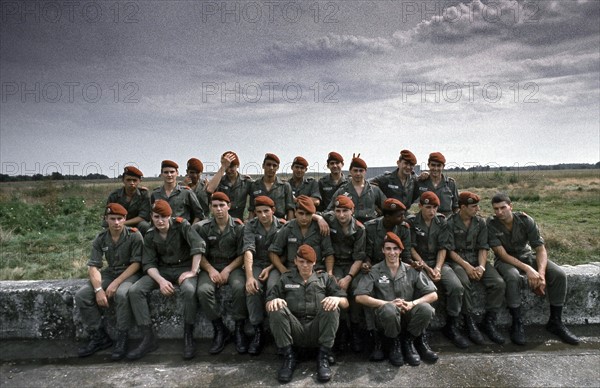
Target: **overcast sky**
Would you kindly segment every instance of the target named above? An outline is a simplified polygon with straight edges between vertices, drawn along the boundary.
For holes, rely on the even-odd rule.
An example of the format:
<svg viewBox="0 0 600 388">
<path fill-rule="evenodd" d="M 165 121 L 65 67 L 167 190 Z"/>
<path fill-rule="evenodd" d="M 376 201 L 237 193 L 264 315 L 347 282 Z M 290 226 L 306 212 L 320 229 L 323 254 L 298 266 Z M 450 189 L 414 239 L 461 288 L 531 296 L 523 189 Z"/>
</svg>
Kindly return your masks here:
<svg viewBox="0 0 600 388">
<path fill-rule="evenodd" d="M 221 153 L 230 149 L 238 152 L 244 173 L 257 173 L 265 152 L 275 152 L 287 166 L 297 154 L 306 157 L 313 170 L 323 171 L 327 153 L 334 149 L 348 160 L 357 152 L 371 166 L 393 166 L 401 149 L 412 149 L 421 165 L 432 151 L 442 151 L 450 166 L 496 165 L 515 166 L 572 162 L 597 163 L 600 158 L 600 1 L 399 1 L 111 1 L 1 1 L 0 65 L 2 96 L 0 107 L 0 144 L 2 172 L 10 175 L 59 172 L 77 174 L 100 173 L 116 177 L 128 162 L 136 163 L 148 177 L 157 174 L 163 158 L 177 161 L 183 174 L 187 158 L 201 158 L 209 172 L 215 170 Z"/>
</svg>

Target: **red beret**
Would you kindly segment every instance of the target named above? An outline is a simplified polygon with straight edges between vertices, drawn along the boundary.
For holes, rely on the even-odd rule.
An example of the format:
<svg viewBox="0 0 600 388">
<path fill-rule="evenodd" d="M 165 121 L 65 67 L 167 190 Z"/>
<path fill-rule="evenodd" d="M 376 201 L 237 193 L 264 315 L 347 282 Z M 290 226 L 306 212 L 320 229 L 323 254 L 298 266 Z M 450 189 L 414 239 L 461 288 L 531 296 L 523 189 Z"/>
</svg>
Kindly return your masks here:
<svg viewBox="0 0 600 388">
<path fill-rule="evenodd" d="M 169 167 L 177 169 L 179 168 L 178 164 L 173 161 L 169 160 L 163 160 L 161 164 L 161 169 L 166 168 L 164 167 Z"/>
<path fill-rule="evenodd" d="M 333 151 L 328 154 L 327 164 L 328 163 L 331 161 L 336 161 L 342 163 L 344 162 L 344 160 L 342 156 L 338 153 Z"/>
<path fill-rule="evenodd" d="M 187 161 L 187 169 L 190 170 L 196 171 L 200 173 L 202 173 L 204 168 L 203 164 L 199 159 L 195 158 L 192 158 Z"/>
<path fill-rule="evenodd" d="M 390 242 L 396 244 L 399 248 L 403 250 L 404 248 L 404 246 L 400 238 L 395 233 L 391 232 L 387 232 L 385 237 L 384 240 L 384 245 L 386 242 Z"/>
<path fill-rule="evenodd" d="M 227 154 L 229 154 L 229 153 L 234 155 L 234 159 L 231 163 L 231 166 L 239 166 L 240 164 L 239 158 L 237 154 L 235 152 L 231 151 L 226 151 L 228 152 L 223 153 L 222 157 L 223 157 Z"/>
<path fill-rule="evenodd" d="M 275 204 L 273 200 L 270 197 L 266 196 L 262 195 L 264 196 L 259 196 L 255 198 L 255 207 L 258 206 L 267 206 L 273 208 L 275 208 Z"/>
<path fill-rule="evenodd" d="M 223 201 L 229 203 L 230 203 L 230 199 L 225 193 L 221 192 L 214 192 L 211 197 L 211 201 L 216 200 Z"/>
<path fill-rule="evenodd" d="M 440 205 L 440 201 L 438 197 L 434 192 L 428 191 L 423 193 L 420 197 L 420 204 L 425 205 L 431 205 L 438 206 Z"/>
<path fill-rule="evenodd" d="M 411 151 L 407 150 L 402 150 L 400 153 L 400 158 L 398 159 L 402 160 L 402 159 L 414 165 L 418 164 L 417 163 L 417 159 L 416 157 Z"/>
<path fill-rule="evenodd" d="M 353 201 L 347 196 L 341 195 L 340 195 L 336 197 L 334 204 L 336 208 L 339 208 L 354 209 L 355 206 Z"/>
<path fill-rule="evenodd" d="M 265 161 L 269 159 L 274 161 L 278 164 L 280 164 L 280 160 L 278 156 L 274 154 L 270 153 L 266 153 L 263 162 L 264 165 Z"/>
<path fill-rule="evenodd" d="M 126 209 L 121 205 L 117 203 L 109 203 L 106 207 L 105 214 L 108 215 L 112 214 L 117 215 L 119 215 L 125 217 L 128 213 Z"/>
<path fill-rule="evenodd" d="M 297 256 L 305 260 L 309 261 L 313 263 L 316 263 L 316 253 L 314 249 L 309 245 L 307 244 L 303 244 L 298 248 L 297 252 Z"/>
<path fill-rule="evenodd" d="M 143 175 L 142 171 L 137 168 L 133 166 L 126 166 L 124 169 L 123 175 L 127 175 L 132 176 L 139 178 L 141 178 L 144 176 Z"/>
<path fill-rule="evenodd" d="M 316 208 L 312 199 L 309 197 L 305 195 L 301 195 L 297 197 L 296 202 L 296 209 L 300 209 L 312 214 L 316 213 Z"/>
<path fill-rule="evenodd" d="M 302 166 L 306 168 L 308 167 L 308 163 L 306 159 L 301 156 L 298 156 L 294 158 L 292 165 L 292 167 L 297 164 Z"/>
<path fill-rule="evenodd" d="M 367 165 L 365 161 L 364 160 L 360 158 L 360 152 L 359 154 L 355 156 L 354 154 L 350 165 L 350 169 L 352 169 L 354 167 L 365 169 L 367 169 Z"/>
<path fill-rule="evenodd" d="M 458 204 L 461 205 L 468 205 L 475 204 L 479 203 L 480 199 L 478 195 L 471 192 L 465 191 L 464 191 L 459 194 Z"/>
<path fill-rule="evenodd" d="M 389 211 L 402 210 L 406 210 L 406 206 L 400 201 L 394 198 L 387 198 L 384 202 L 382 211 L 383 210 Z"/>
<path fill-rule="evenodd" d="M 429 154 L 428 164 L 429 163 L 433 161 L 433 162 L 437 162 L 442 164 L 446 164 L 446 160 L 444 156 L 444 155 L 439 152 L 434 152 Z"/>
<path fill-rule="evenodd" d="M 168 217 L 172 215 L 172 211 L 171 207 L 167 201 L 161 199 L 157 199 L 152 206 L 152 211 L 164 217 Z"/>
</svg>

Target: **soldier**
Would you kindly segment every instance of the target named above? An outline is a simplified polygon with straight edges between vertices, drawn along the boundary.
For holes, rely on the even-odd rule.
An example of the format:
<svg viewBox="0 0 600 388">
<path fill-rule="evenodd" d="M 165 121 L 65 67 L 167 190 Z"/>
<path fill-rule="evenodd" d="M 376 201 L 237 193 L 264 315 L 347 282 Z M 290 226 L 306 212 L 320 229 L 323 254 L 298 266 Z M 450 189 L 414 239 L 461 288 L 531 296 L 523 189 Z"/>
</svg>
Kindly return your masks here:
<svg viewBox="0 0 600 388">
<path fill-rule="evenodd" d="M 478 215 L 480 197 L 476 194 L 466 191 L 460 193 L 458 201 L 460 208 L 459 212 L 452 215 L 447 221 L 452 241 L 452 249 L 448 252 L 451 260 L 450 265 L 459 279 L 464 289 L 462 310 L 469 339 L 476 344 L 484 344 L 484 340 L 475 323 L 472 314 L 472 297 L 473 293 L 472 284 L 481 281 L 486 289 L 486 314 L 482 323 L 482 329 L 494 343 L 502 344 L 506 341 L 496 327 L 496 318 L 504 300 L 505 290 L 505 283 L 492 264 L 488 260 L 488 252 L 489 248 L 487 227 L 484 219 Z"/>
<path fill-rule="evenodd" d="M 319 207 L 321 200 L 321 195 L 318 186 L 318 182 L 311 177 L 305 177 L 308 166 L 307 160 L 301 156 L 297 156 L 293 161 L 291 166 L 292 172 L 292 177 L 289 181 L 294 199 L 301 195 L 306 195 L 312 199 L 316 207 Z"/>
<path fill-rule="evenodd" d="M 197 283 L 197 276 L 205 249 L 205 244 L 201 237 L 195 232 L 189 222 L 182 217 L 172 217 L 172 209 L 167 201 L 159 199 L 154 202 L 152 209 L 152 218 L 154 227 L 149 229 L 144 238 L 144 243 L 142 264 L 145 275 L 130 288 L 129 297 L 135 319 L 142 331 L 143 338 L 138 347 L 127 354 L 128 359 L 138 359 L 158 348 L 152 326 L 147 297 L 151 291 L 158 288 L 163 296 L 170 297 L 175 296 L 177 284 L 184 298 L 184 346 L 183 355 L 184 359 L 192 359 L 195 354 L 195 346 L 193 338 L 194 327 L 197 311 L 197 303 L 195 294 Z"/>
<path fill-rule="evenodd" d="M 209 213 L 208 194 L 206 191 L 206 187 L 205 180 L 200 179 L 204 168 L 203 164 L 198 158 L 192 158 L 187 161 L 186 178 L 183 182 L 195 193 L 204 215 L 207 216 Z"/>
<path fill-rule="evenodd" d="M 348 313 L 342 309 L 340 323 L 336 340 L 339 350 L 344 351 L 348 337 L 348 324 L 350 322 L 352 351 L 360 353 L 363 349 L 362 333 L 360 326 L 360 320 L 364 313 L 360 307 L 354 302 L 353 292 L 360 279 L 362 263 L 366 259 L 365 248 L 366 235 L 364 225 L 353 217 L 354 205 L 351 199 L 345 196 L 338 196 L 335 201 L 335 211 L 326 213 L 322 216 L 328 223 L 332 245 L 335 253 L 325 264 L 327 273 L 334 278 L 342 290 L 348 294 L 350 308 Z"/>
<path fill-rule="evenodd" d="M 269 314 L 269 320 L 271 328 L 279 353 L 283 355 L 283 364 L 277 375 L 278 380 L 283 383 L 291 381 L 296 364 L 296 358 L 292 345 L 304 347 L 319 347 L 319 352 L 317 360 L 317 379 L 322 382 L 330 381 L 331 371 L 329 364 L 329 357 L 339 323 L 340 308 L 348 308 L 348 303 L 345 292 L 341 290 L 332 277 L 325 273 L 317 274 L 313 269 L 318 258 L 316 252 L 310 245 L 303 244 L 298 247 L 294 261 L 296 268 L 282 275 L 278 282 L 268 294 L 266 308 Z"/>
<path fill-rule="evenodd" d="M 305 195 L 302 195 L 297 198 L 296 205 L 295 218 L 287 223 L 276 235 L 273 242 L 269 248 L 269 257 L 274 266 L 268 281 L 267 290 L 270 290 L 279 279 L 280 275 L 290 270 L 293 266 L 293 261 L 295 257 L 298 246 L 303 244 L 307 244 L 313 247 L 317 253 L 317 259 L 316 269 L 324 269 L 323 257 L 326 261 L 333 260 L 334 251 L 332 246 L 330 237 L 322 235 L 317 221 L 313 220 L 313 216 L 316 211 L 313 201 Z"/>
<path fill-rule="evenodd" d="M 525 345 L 526 341 L 521 311 L 521 302 L 522 274 L 525 275 L 530 289 L 538 295 L 543 296 L 547 291 L 550 304 L 550 317 L 545 329 L 561 338 L 564 342 L 574 345 L 578 344 L 580 340 L 562 323 L 562 310 L 566 299 L 567 285 L 567 278 L 563 269 L 548 259 L 543 239 L 540 234 L 538 226 L 532 218 L 523 212 L 513 212 L 512 202 L 506 194 L 498 193 L 492 199 L 492 206 L 495 214 L 487 219 L 489 243 L 498 259 L 495 263 L 496 268 L 506 283 L 506 295 L 508 307 L 513 319 L 510 335 L 513 343 L 520 345 Z"/>
<path fill-rule="evenodd" d="M 411 226 L 411 254 L 414 261 L 425 270 L 430 279 L 436 283 L 440 283 L 446 294 L 446 314 L 447 322 L 442 331 L 453 344 L 460 348 L 467 348 L 469 344 L 467 339 L 461 334 L 458 328 L 458 319 L 461 311 L 464 289 L 460 281 L 452 269 L 446 262 L 447 251 L 452 248 L 452 241 L 444 214 L 436 213 L 441 201 L 433 191 L 428 191 L 421 194 L 418 213 L 409 217 L 408 222 Z"/>
<path fill-rule="evenodd" d="M 147 188 L 139 186 L 141 182 L 143 175 L 142 171 L 133 166 L 126 166 L 122 175 L 123 187 L 115 190 L 110 194 L 107 201 L 107 205 L 111 203 L 117 203 L 124 207 L 127 211 L 127 218 L 124 225 L 130 227 L 136 227 L 143 235 L 150 227 L 150 197 Z"/>
<path fill-rule="evenodd" d="M 326 210 L 329 204 L 332 202 L 334 193 L 339 189 L 341 185 L 345 184 L 347 180 L 342 171 L 344 163 L 344 158 L 338 153 L 333 151 L 328 154 L 327 163 L 327 167 L 330 171 L 330 174 L 321 177 L 318 182 L 319 190 L 322 198 L 318 210 L 322 212 Z"/>
<path fill-rule="evenodd" d="M 217 288 L 227 284 L 231 285 L 232 295 L 232 316 L 235 321 L 234 341 L 237 352 L 241 354 L 246 353 L 248 349 L 248 344 L 244 332 L 244 326 L 247 315 L 245 292 L 245 277 L 242 269 L 243 259 L 242 255 L 243 239 L 243 222 L 230 216 L 228 212 L 230 200 L 225 193 L 216 192 L 211 195 L 211 210 L 213 217 L 193 226 L 207 244 L 205 259 L 201 264 L 202 271 L 199 275 L 197 295 L 202 310 L 212 323 L 214 331 L 211 346 L 209 350 L 209 354 L 217 354 L 221 352 L 230 337 L 230 333 L 223 322 L 219 306 L 216 299 L 216 292 Z"/>
<path fill-rule="evenodd" d="M 458 211 L 458 193 L 456 183 L 453 178 L 444 176 L 443 171 L 446 161 L 445 156 L 438 152 L 434 152 L 429 155 L 428 163 L 429 171 L 429 175 L 428 179 L 418 180 L 415 187 L 415 199 L 419 198 L 421 194 L 427 191 L 434 192 L 440 201 L 440 205 L 438 211 L 448 217 L 453 213 Z"/>
<path fill-rule="evenodd" d="M 255 198 L 255 211 L 256 217 L 248 221 L 244 227 L 244 266 L 246 277 L 246 303 L 249 315 L 249 319 L 254 328 L 254 336 L 248 347 L 248 353 L 252 355 L 260 355 L 264 342 L 264 331 L 263 324 L 265 311 L 264 307 L 266 292 L 266 284 L 273 266 L 270 262 L 268 248 L 272 243 L 277 232 L 285 225 L 285 220 L 276 218 L 274 214 L 275 203 L 269 197 L 261 196 Z"/>
<path fill-rule="evenodd" d="M 405 362 L 412 366 L 420 365 L 421 357 L 427 362 L 437 362 L 438 356 L 429 347 L 424 333 L 436 311 L 430 304 L 437 300 L 436 287 L 425 274 L 400 261 L 400 253 L 404 247 L 399 237 L 391 232 L 387 232 L 382 249 L 385 256 L 385 260 L 375 265 L 368 274 L 362 278 L 355 292 L 357 301 L 373 310 L 374 322 L 369 322 L 372 337 L 375 345 L 370 356 L 370 361 L 382 361 L 385 357 L 382 347 L 379 331 L 381 331 L 392 345 L 389 354 L 389 362 L 395 366 L 402 366 Z"/>
<path fill-rule="evenodd" d="M 414 172 L 414 167 L 417 163 L 416 157 L 410 150 L 401 150 L 397 165 L 397 169 L 391 172 L 387 172 L 377 176 L 369 180 L 370 183 L 379 187 L 388 198 L 394 198 L 402 202 L 407 209 L 410 208 L 415 199 L 415 183 L 417 178 Z"/>
<path fill-rule="evenodd" d="M 89 344 L 79 349 L 78 356 L 84 357 L 111 346 L 113 342 L 103 327 L 100 307 L 105 308 L 109 307 L 109 299 L 114 299 L 116 308 L 118 336 L 111 357 L 115 361 L 123 359 L 127 352 L 128 331 L 131 324 L 131 309 L 127 295 L 129 289 L 135 281 L 139 279 L 139 273 L 142 254 L 142 237 L 138 229 L 125 226 L 127 211 L 124 207 L 116 203 L 109 203 L 105 209 L 105 219 L 108 225 L 107 229 L 97 235 L 92 244 L 92 250 L 88 264 L 89 283 L 82 287 L 75 295 L 76 304 L 80 310 L 83 323 L 91 332 Z M 108 266 L 101 271 L 103 256 L 106 260 Z"/>
<path fill-rule="evenodd" d="M 294 215 L 294 201 L 290 184 L 281 180 L 276 174 L 280 164 L 280 159 L 275 154 L 267 153 L 264 158 L 262 166 L 265 174 L 259 179 L 251 183 L 249 212 L 251 213 L 251 217 L 254 217 L 255 197 L 263 195 L 268 196 L 274 201 L 276 210 L 274 215 L 279 218 L 283 218 L 287 216 L 287 220 L 293 219 Z"/>
<path fill-rule="evenodd" d="M 196 223 L 204 218 L 204 214 L 196 196 L 192 190 L 186 186 L 179 185 L 176 180 L 178 175 L 178 164 L 169 160 L 164 160 L 161 164 L 161 176 L 163 180 L 163 186 L 154 189 L 151 195 L 151 204 L 157 200 L 162 199 L 168 202 L 172 210 L 175 217 L 182 217 L 192 224 Z"/>
<path fill-rule="evenodd" d="M 358 153 L 358 156 L 354 156 L 350 165 L 350 172 L 351 180 L 337 190 L 333 197 L 334 199 L 339 195 L 345 195 L 351 198 L 355 206 L 355 218 L 363 223 L 375 218 L 378 216 L 378 208 L 381 209 L 386 198 L 382 191 L 377 186 L 373 186 L 365 180 L 367 165 L 364 160 L 360 158 Z M 328 210 L 333 210 L 334 206 L 333 202 L 328 205 Z"/>
<path fill-rule="evenodd" d="M 231 201 L 229 213 L 232 217 L 244 220 L 244 214 L 250 192 L 250 188 L 252 181 L 249 176 L 242 176 L 238 171 L 240 164 L 238 156 L 234 151 L 227 151 L 221 157 L 221 164 L 219 169 L 211 179 L 207 185 L 206 189 L 209 194 L 216 192 L 223 192 L 229 197 Z"/>
</svg>

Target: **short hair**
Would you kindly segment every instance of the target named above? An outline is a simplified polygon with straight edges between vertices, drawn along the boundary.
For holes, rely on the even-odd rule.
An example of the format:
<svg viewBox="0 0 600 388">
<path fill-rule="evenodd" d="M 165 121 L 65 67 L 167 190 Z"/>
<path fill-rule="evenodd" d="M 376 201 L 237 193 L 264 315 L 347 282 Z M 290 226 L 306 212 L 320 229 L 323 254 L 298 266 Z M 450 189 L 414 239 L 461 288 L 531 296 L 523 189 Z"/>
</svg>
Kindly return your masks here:
<svg viewBox="0 0 600 388">
<path fill-rule="evenodd" d="M 502 202 L 506 202 L 507 204 L 511 204 L 512 202 L 510 198 L 507 194 L 503 193 L 498 193 L 494 195 L 491 200 L 492 204 L 494 204 Z"/>
</svg>

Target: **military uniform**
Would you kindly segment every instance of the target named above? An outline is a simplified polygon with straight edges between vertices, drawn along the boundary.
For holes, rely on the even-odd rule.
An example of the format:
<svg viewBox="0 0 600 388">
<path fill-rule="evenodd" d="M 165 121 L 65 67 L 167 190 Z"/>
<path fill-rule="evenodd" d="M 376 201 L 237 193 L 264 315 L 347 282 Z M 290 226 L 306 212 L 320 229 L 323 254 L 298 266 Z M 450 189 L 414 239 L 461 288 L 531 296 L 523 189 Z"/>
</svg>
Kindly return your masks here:
<svg viewBox="0 0 600 388">
<path fill-rule="evenodd" d="M 102 269 L 104 257 L 107 263 L 107 267 L 101 270 L 102 278 L 102 286 L 104 290 L 129 267 L 131 263 L 141 262 L 143 241 L 142 234 L 135 228 L 125 227 L 118 240 L 115 244 L 108 229 L 99 233 L 93 241 L 91 254 L 87 265 Z M 90 281 L 75 294 L 76 303 L 79 307 L 84 325 L 95 330 L 99 329 L 101 325 L 101 313 L 96 301 L 96 294 Z M 132 313 L 127 294 L 130 288 L 140 277 L 139 273 L 128 278 L 121 283 L 114 297 L 117 317 L 117 330 L 126 331 L 130 328 Z"/>
<path fill-rule="evenodd" d="M 438 251 L 443 249 L 452 250 L 452 241 L 446 220 L 443 214 L 438 214 L 433 218 L 429 228 L 422 217 L 420 212 L 415 215 L 409 216 L 407 221 L 411 226 L 411 242 L 412 246 L 419 254 L 425 263 L 432 268 L 436 265 Z M 457 317 L 461 312 L 464 289 L 460 281 L 452 269 L 448 264 L 448 257 L 441 268 L 441 285 L 445 289 L 446 299 L 446 308 L 448 316 Z"/>
<path fill-rule="evenodd" d="M 479 266 L 478 254 L 481 249 L 489 250 L 487 225 L 482 217 L 476 216 L 472 219 L 468 229 L 465 225 L 459 214 L 455 213 L 447 221 L 448 226 L 452 240 L 452 250 L 474 267 Z M 495 312 L 499 311 L 504 300 L 505 288 L 505 283 L 492 264 L 488 261 L 485 265 L 485 270 L 481 279 L 482 283 L 486 289 L 486 310 Z M 461 282 L 465 290 L 463 298 L 463 312 L 469 313 L 472 312 L 472 282 L 463 267 L 459 264 L 453 261 L 448 257 L 450 265 Z"/>
<path fill-rule="evenodd" d="M 366 257 L 369 258 L 372 264 L 378 263 L 384 260 L 385 257 L 382 251 L 385 236 L 388 231 L 383 224 L 383 216 L 369 221 L 364 224 L 366 231 Z M 410 225 L 404 221 L 399 225 L 397 225 L 390 231 L 399 236 L 405 248 L 401 254 L 402 261 L 409 262 L 412 260 L 410 251 L 411 241 Z"/>
<path fill-rule="evenodd" d="M 140 222 L 136 227 L 144 234 L 151 226 L 150 219 L 151 215 L 150 198 L 147 188 L 137 188 L 135 193 L 130 201 L 128 201 L 127 196 L 125 192 L 125 188 L 122 187 L 111 192 L 106 203 L 117 203 L 123 206 L 127 211 L 126 221 L 139 216 L 145 220 Z"/>
<path fill-rule="evenodd" d="M 305 195 L 309 197 L 316 198 L 320 200 L 322 199 L 321 195 L 319 191 L 318 182 L 314 178 L 310 177 L 303 177 L 302 182 L 296 187 L 293 180 L 288 181 L 292 189 L 292 193 L 295 198 L 301 195 Z"/>
<path fill-rule="evenodd" d="M 272 264 L 270 262 L 268 248 L 272 243 L 277 232 L 285 225 L 285 220 L 274 218 L 270 230 L 266 231 L 264 227 L 256 217 L 248 221 L 244 227 L 243 252 L 250 251 L 253 257 L 252 266 L 253 277 L 257 279 L 262 270 Z M 265 284 L 259 281 L 259 292 L 252 295 L 246 295 L 246 303 L 250 321 L 252 325 L 258 325 L 262 323 L 264 319 L 264 310 Z"/>
<path fill-rule="evenodd" d="M 204 180 L 199 180 L 196 186 L 192 189 L 199 203 L 203 213 L 203 217 L 208 215 L 210 212 L 209 202 L 208 198 L 208 194 L 206 191 L 206 186 Z"/>
<path fill-rule="evenodd" d="M 204 213 L 196 196 L 190 188 L 177 184 L 169 196 L 167 196 L 163 186 L 154 189 L 151 196 L 151 203 L 153 204 L 156 200 L 161 199 L 166 200 L 169 204 L 172 210 L 173 217 L 182 217 L 191 223 L 195 218 L 202 219 L 204 218 Z"/>
<path fill-rule="evenodd" d="M 349 181 L 347 179 L 342 173 L 339 182 L 335 184 L 331 177 L 331 173 L 320 178 L 318 182 L 319 190 L 322 199 L 320 204 L 318 208 L 319 211 L 325 211 L 328 207 L 328 206 L 332 201 L 334 197 L 334 193 L 343 185 Z"/>
<path fill-rule="evenodd" d="M 154 228 L 149 229 L 144 238 L 144 244 L 142 264 L 144 273 L 152 268 L 156 268 L 162 277 L 171 282 L 174 286 L 178 284 L 178 279 L 181 274 L 191 269 L 193 255 L 205 253 L 206 246 L 203 240 L 186 220 L 181 217 L 169 219 L 170 225 L 165 241 L 161 237 L 159 232 Z M 145 275 L 130 288 L 129 298 L 137 324 L 141 326 L 147 326 L 151 324 L 147 295 L 160 286 L 149 275 Z M 185 280 L 179 287 L 184 297 L 184 320 L 186 324 L 194 324 L 196 318 L 197 308 L 196 294 L 197 278 L 193 277 Z"/>
<path fill-rule="evenodd" d="M 398 177 L 399 169 L 397 168 L 391 172 L 386 172 L 369 180 L 370 183 L 379 187 L 386 196 L 388 198 L 395 198 L 404 204 L 408 210 L 416 199 L 415 194 L 415 184 L 417 180 L 414 173 L 408 177 L 404 185 Z"/>
<path fill-rule="evenodd" d="M 537 263 L 533 249 L 545 244 L 536 223 L 530 216 L 522 212 L 513 212 L 513 222 L 512 231 L 508 231 L 496 217 L 492 216 L 487 220 L 489 244 L 492 248 L 503 246 L 507 253 L 537 270 Z M 567 286 L 567 279 L 564 270 L 553 262 L 548 259 L 545 276 L 549 301 L 552 306 L 563 306 L 566 298 Z M 515 267 L 498 259 L 495 263 L 496 268 L 506 283 L 507 306 L 513 308 L 521 306 L 521 298 L 520 291 L 524 281 L 519 270 Z"/>
<path fill-rule="evenodd" d="M 206 243 L 206 251 L 205 258 L 217 271 L 221 271 L 234 260 L 242 254 L 244 224 L 240 220 L 230 216 L 225 230 L 221 232 L 214 218 L 208 219 L 194 225 L 196 230 Z M 202 310 L 209 320 L 213 321 L 221 317 L 219 306 L 216 299 L 216 286 L 210 278 L 208 272 L 204 271 L 199 273 L 197 295 Z M 230 272 L 228 282 L 232 290 L 232 319 L 241 320 L 247 317 L 245 293 L 245 277 L 243 269 L 239 267 Z"/>
<path fill-rule="evenodd" d="M 281 275 L 280 279 L 270 291 L 267 297 L 267 302 L 280 297 L 286 301 L 287 307 L 269 313 L 269 322 L 277 347 L 282 348 L 293 344 L 302 347 L 308 347 L 323 346 L 329 349 L 333 346 L 339 323 L 339 308 L 332 311 L 324 311 L 321 302 L 326 296 L 345 297 L 346 293 L 340 289 L 336 282 L 325 273 L 312 273 L 306 284 L 295 267 L 290 271 Z"/>
<path fill-rule="evenodd" d="M 230 204 L 229 215 L 235 218 L 244 219 L 244 213 L 251 187 L 252 181 L 249 177 L 242 177 L 239 173 L 234 183 L 231 183 L 226 175 L 222 177 L 216 191 L 225 193 L 231 200 Z"/>
<path fill-rule="evenodd" d="M 397 298 L 401 298 L 407 301 L 412 301 L 437 290 L 435 286 L 425 273 L 416 270 L 406 264 L 401 262 L 395 278 L 391 273 L 385 261 L 382 261 L 373 266 L 368 274 L 362 277 L 355 292 L 356 295 L 367 295 L 379 300 L 392 301 Z M 395 338 L 400 334 L 402 327 L 402 318 L 407 319 L 406 329 L 415 337 L 420 336 L 427 327 L 436 311 L 429 303 L 420 303 L 407 312 L 402 314 L 399 308 L 390 303 L 373 310 L 373 319 L 367 322 L 369 330 L 381 330 L 387 338 Z"/>
<path fill-rule="evenodd" d="M 386 197 L 379 187 L 370 184 L 367 181 L 359 197 L 351 181 L 349 181 L 344 185 L 342 186 L 334 193 L 333 198 L 335 198 L 339 195 L 345 195 L 352 199 L 355 206 L 355 211 L 354 215 L 357 220 L 364 223 L 379 216 L 378 215 L 376 208 L 383 209 L 383 203 L 386 199 Z M 332 201 L 326 210 L 334 210 L 334 204 Z"/>
<path fill-rule="evenodd" d="M 279 218 L 285 218 L 289 210 L 294 210 L 295 206 L 292 193 L 292 189 L 289 183 L 283 181 L 277 176 L 269 192 L 266 188 L 262 178 L 252 182 L 250 187 L 250 202 L 249 211 L 254 211 L 255 208 L 254 201 L 256 197 L 264 195 L 272 199 L 275 204 L 275 216 Z"/>
<path fill-rule="evenodd" d="M 434 192 L 440 200 L 440 205 L 438 209 L 438 212 L 448 216 L 452 214 L 455 210 L 459 208 L 458 201 L 458 193 L 456 183 L 454 179 L 450 177 L 445 177 L 442 173 L 442 179 L 440 185 L 436 188 L 433 184 L 430 177 L 423 181 L 415 181 L 415 193 L 413 197 L 415 199 L 420 197 L 422 193 L 429 191 Z"/>
</svg>

